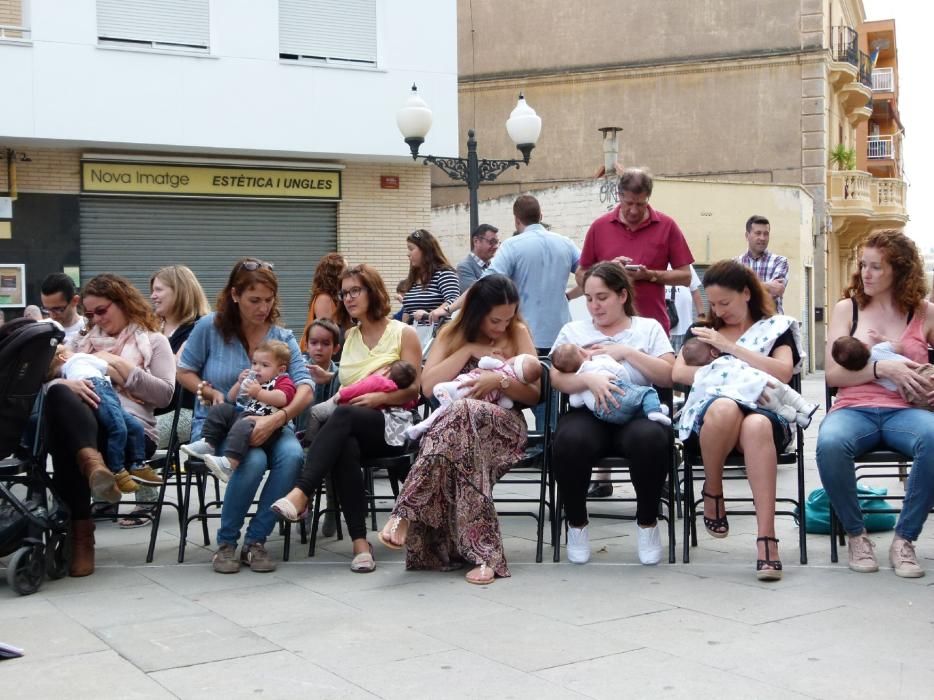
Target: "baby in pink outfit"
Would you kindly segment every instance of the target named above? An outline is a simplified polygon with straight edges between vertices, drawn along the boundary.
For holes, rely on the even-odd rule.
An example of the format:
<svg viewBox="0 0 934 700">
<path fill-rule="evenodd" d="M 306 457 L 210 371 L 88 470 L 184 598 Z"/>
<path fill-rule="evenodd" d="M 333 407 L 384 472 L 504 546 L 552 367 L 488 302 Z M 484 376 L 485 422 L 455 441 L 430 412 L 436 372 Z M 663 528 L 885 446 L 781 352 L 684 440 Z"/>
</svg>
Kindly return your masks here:
<svg viewBox="0 0 934 700">
<path fill-rule="evenodd" d="M 478 367 L 470 372 L 458 375 L 454 380 L 435 385 L 433 393 L 440 403 L 440 407 L 434 411 L 424 420 L 406 429 L 405 434 L 410 440 L 417 440 L 448 407 L 458 399 L 465 398 L 471 389 L 470 385 L 465 385 L 464 381 L 478 376 L 484 371 L 492 371 L 502 374 L 504 383 L 511 379 L 527 384 L 537 381 L 541 375 L 541 365 L 537 358 L 530 355 L 521 354 L 509 360 L 491 356 L 484 356 L 478 360 Z M 513 407 L 513 401 L 500 390 L 494 390 L 481 399 L 508 409 Z"/>
</svg>

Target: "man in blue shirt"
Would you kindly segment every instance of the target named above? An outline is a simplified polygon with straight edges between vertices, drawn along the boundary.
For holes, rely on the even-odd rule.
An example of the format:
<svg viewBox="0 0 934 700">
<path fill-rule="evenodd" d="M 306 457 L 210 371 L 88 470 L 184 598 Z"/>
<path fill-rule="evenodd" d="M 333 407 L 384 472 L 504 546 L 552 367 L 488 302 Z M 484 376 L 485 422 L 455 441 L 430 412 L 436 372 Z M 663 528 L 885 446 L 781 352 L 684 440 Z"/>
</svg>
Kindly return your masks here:
<svg viewBox="0 0 934 700">
<path fill-rule="evenodd" d="M 577 268 L 581 252 L 570 239 L 547 230 L 541 225 L 542 215 L 539 202 L 532 195 L 520 195 L 514 203 L 513 211 L 518 234 L 502 242 L 485 274 L 501 274 L 511 278 L 517 287 L 520 297 L 519 311 L 529 326 L 538 354 L 548 354 L 562 326 L 571 320 L 566 293 L 570 277 Z"/>
</svg>

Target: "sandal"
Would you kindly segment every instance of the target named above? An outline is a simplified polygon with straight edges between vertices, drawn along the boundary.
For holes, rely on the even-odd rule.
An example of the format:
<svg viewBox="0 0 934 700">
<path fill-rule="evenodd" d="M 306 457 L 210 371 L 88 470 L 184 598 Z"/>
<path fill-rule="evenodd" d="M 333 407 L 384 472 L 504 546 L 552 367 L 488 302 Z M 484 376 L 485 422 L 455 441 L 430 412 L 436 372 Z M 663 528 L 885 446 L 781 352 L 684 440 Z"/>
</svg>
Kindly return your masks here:
<svg viewBox="0 0 934 700">
<path fill-rule="evenodd" d="M 401 550 L 404 548 L 404 544 L 399 544 L 393 541 L 392 537 L 396 534 L 398 527 L 402 520 L 402 518 L 398 516 L 392 516 L 387 524 L 388 529 L 388 536 L 384 534 L 386 527 L 378 533 L 378 539 L 383 545 L 392 550 Z"/>
<path fill-rule="evenodd" d="M 271 509 L 284 519 L 294 523 L 298 522 L 306 516 L 308 512 L 307 506 L 300 514 L 295 505 L 290 501 L 284 497 L 277 500 L 272 504 Z"/>
<path fill-rule="evenodd" d="M 757 559 L 756 569 L 757 573 L 757 579 L 764 581 L 776 581 L 782 579 L 782 561 L 775 559 L 776 560 L 769 559 L 769 543 L 773 542 L 777 545 L 779 541 L 777 538 L 766 536 L 756 538 L 757 543 L 761 541 L 765 543 L 765 553 L 766 559 Z"/>
<path fill-rule="evenodd" d="M 707 531 L 712 537 L 720 539 L 728 537 L 729 531 L 729 525 L 725 510 L 725 503 L 723 494 L 710 494 L 703 487 L 701 493 L 704 498 L 710 498 L 715 501 L 717 517 L 711 518 L 703 515 L 703 520 Z M 723 503 L 723 516 L 719 516 L 720 510 L 720 503 Z"/>
<path fill-rule="evenodd" d="M 154 507 L 142 507 L 134 510 L 130 513 L 122 517 L 118 522 L 120 529 L 132 529 L 144 526 L 150 524 L 153 518 L 154 511 Z"/>
<path fill-rule="evenodd" d="M 375 570 L 376 566 L 375 560 L 373 556 L 373 549 L 372 545 L 368 543 L 369 551 L 360 553 L 353 557 L 350 568 L 352 572 L 359 573 L 369 573 Z"/>
<path fill-rule="evenodd" d="M 466 581 L 471 584 L 478 585 L 487 585 L 493 583 L 495 579 L 495 574 L 484 562 L 480 566 L 473 569 L 465 576 Z M 479 575 L 475 577 L 471 577 L 472 573 L 479 570 Z"/>
</svg>

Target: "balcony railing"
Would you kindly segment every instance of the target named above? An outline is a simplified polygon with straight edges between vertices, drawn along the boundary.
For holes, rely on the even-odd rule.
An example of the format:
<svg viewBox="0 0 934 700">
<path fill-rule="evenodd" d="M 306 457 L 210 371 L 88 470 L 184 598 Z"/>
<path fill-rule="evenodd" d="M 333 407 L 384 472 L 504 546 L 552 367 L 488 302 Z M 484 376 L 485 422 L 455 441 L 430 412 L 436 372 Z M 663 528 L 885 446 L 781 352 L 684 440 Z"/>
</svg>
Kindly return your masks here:
<svg viewBox="0 0 934 700">
<path fill-rule="evenodd" d="M 844 62 L 852 64 L 854 66 L 859 66 L 858 35 L 856 31 L 847 26 L 838 26 L 831 29 L 831 51 L 833 60 L 837 62 Z"/>
<path fill-rule="evenodd" d="M 867 88 L 872 89 L 872 61 L 869 55 L 861 51 L 859 53 L 859 82 Z"/>
<path fill-rule="evenodd" d="M 831 175 L 831 200 L 837 202 L 842 202 L 846 208 L 863 206 L 870 209 L 870 183 L 873 177 L 867 172 L 852 170 L 850 171 L 834 171 Z"/>
<path fill-rule="evenodd" d="M 868 151 L 867 155 L 869 159 L 890 159 L 894 157 L 894 144 L 892 136 L 870 136 L 868 139 Z"/>
<path fill-rule="evenodd" d="M 880 68 L 872 70 L 872 90 L 875 92 L 892 92 L 894 89 L 894 69 L 890 67 L 888 68 Z"/>
<path fill-rule="evenodd" d="M 906 186 L 905 181 L 899 178 L 872 178 L 871 196 L 874 207 L 881 213 L 904 213 L 905 205 Z"/>
</svg>

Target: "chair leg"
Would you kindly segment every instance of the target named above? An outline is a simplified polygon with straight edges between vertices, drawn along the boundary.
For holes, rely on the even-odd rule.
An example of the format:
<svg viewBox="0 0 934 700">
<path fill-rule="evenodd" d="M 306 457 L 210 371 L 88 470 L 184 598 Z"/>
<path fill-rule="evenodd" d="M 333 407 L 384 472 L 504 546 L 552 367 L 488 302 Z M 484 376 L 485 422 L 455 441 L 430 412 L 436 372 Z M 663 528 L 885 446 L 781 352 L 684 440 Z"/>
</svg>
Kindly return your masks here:
<svg viewBox="0 0 934 700">
<path fill-rule="evenodd" d="M 543 548 L 545 520 L 545 501 L 547 490 L 547 467 L 543 460 L 541 467 L 540 485 L 539 496 L 539 506 L 537 522 L 536 563 L 542 563 L 543 559 Z"/>
<path fill-rule="evenodd" d="M 840 543 L 842 546 L 842 534 L 838 528 L 838 521 L 831 505 L 829 514 L 830 530 L 830 558 L 832 563 L 838 563 L 838 545 L 837 538 L 839 533 L 841 541 Z"/>
<path fill-rule="evenodd" d="M 185 472 L 185 485 L 183 499 L 180 505 L 180 531 L 178 557 L 178 563 L 183 563 L 187 541 L 187 537 L 189 522 L 188 514 L 190 505 L 192 480 L 192 473 L 190 469 Z"/>
<path fill-rule="evenodd" d="M 207 524 L 206 511 L 206 503 L 207 477 L 200 473 L 196 475 L 196 483 L 199 500 L 199 504 L 198 517 L 201 521 L 204 546 L 210 546 L 210 538 Z M 215 479 L 216 500 L 220 502 L 220 497 L 217 491 L 217 480 Z"/>
<path fill-rule="evenodd" d="M 371 528 L 374 533 L 378 530 L 376 514 L 377 501 L 375 491 L 375 480 L 373 474 L 373 470 L 369 469 L 365 469 L 366 481 L 367 488 L 370 496 L 369 500 L 370 504 L 371 518 Z"/>
<path fill-rule="evenodd" d="M 311 531 L 309 539 L 308 557 L 315 557 L 316 541 L 319 523 L 321 496 L 322 487 L 320 485 L 315 491 L 311 522 Z M 329 499 L 328 508 L 332 507 Z"/>
<path fill-rule="evenodd" d="M 555 563 L 560 562 L 561 539 L 560 532 L 563 517 L 560 487 L 556 491 L 556 502 L 553 521 L 552 535 L 553 537 L 553 560 Z"/>
<path fill-rule="evenodd" d="M 288 562 L 290 554 L 291 522 L 285 521 L 284 543 L 283 546 L 283 562 Z"/>
</svg>

